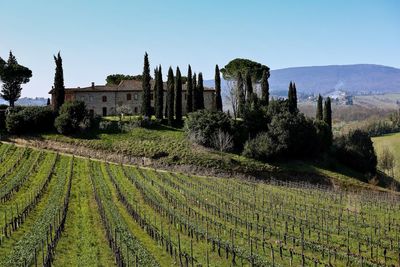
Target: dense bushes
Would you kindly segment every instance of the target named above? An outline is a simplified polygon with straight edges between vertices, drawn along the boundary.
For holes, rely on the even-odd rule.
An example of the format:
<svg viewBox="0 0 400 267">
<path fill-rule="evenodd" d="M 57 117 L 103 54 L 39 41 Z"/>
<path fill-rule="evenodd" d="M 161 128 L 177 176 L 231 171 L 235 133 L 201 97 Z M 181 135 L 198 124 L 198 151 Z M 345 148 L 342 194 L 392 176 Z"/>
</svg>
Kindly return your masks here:
<svg viewBox="0 0 400 267">
<path fill-rule="evenodd" d="M 302 114 L 292 114 L 288 112 L 283 112 L 272 117 L 271 121 L 269 124 L 268 131 L 260 133 L 257 137 L 246 142 L 243 152 L 243 155 L 261 160 L 275 160 L 285 158 L 312 157 L 322 145 L 319 140 L 316 129 L 312 121 L 308 119 Z"/>
<path fill-rule="evenodd" d="M 55 116 L 51 108 L 46 106 L 47 107 L 21 107 L 10 109 L 7 116 L 6 121 L 6 128 L 9 133 L 16 134 L 31 133 L 35 132 L 52 130 L 54 126 L 54 120 Z"/>
<path fill-rule="evenodd" d="M 185 128 L 188 135 L 192 140 L 199 144 L 209 147 L 213 147 L 212 140 L 215 134 L 220 130 L 225 131 L 223 132 L 231 133 L 231 121 L 229 117 L 226 113 L 222 112 L 205 110 L 201 110 L 189 114 L 185 122 Z"/>
<path fill-rule="evenodd" d="M 365 173 L 375 174 L 376 172 L 377 158 L 374 149 L 372 141 L 370 137 L 366 132 L 360 130 L 356 130 L 351 132 L 346 135 L 336 138 L 334 142 L 333 150 L 333 154 L 337 160 L 343 164 L 356 170 Z"/>
<path fill-rule="evenodd" d="M 62 134 L 71 134 L 76 132 L 85 121 L 89 119 L 85 104 L 84 102 L 80 101 L 76 101 L 70 102 L 65 102 L 61 107 L 59 116 L 56 119 L 54 125 L 58 132 Z"/>
</svg>

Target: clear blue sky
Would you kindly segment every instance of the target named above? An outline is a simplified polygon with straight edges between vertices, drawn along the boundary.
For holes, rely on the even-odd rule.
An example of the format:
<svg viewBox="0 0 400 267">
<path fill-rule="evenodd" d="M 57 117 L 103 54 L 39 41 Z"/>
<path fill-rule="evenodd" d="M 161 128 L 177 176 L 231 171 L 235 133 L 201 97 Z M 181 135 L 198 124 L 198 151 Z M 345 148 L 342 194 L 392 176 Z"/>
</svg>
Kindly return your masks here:
<svg viewBox="0 0 400 267">
<path fill-rule="evenodd" d="M 187 72 L 187 64 L 190 63 L 195 71 L 202 71 L 206 79 L 212 79 L 215 64 L 222 66 L 236 57 L 249 58 L 267 65 L 272 69 L 297 66 L 366 63 L 379 64 L 400 67 L 400 1 L 370 0 L 306 0 L 281 1 L 251 0 L 247 1 L 233 0 L 196 1 L 192 0 L 140 0 L 132 1 L 70 0 L 59 1 L 49 0 L 12 0 L 0 2 L 0 56 L 6 58 L 11 48 L 20 63 L 32 69 L 33 77 L 30 83 L 24 86 L 23 96 L 46 96 L 53 82 L 54 68 L 53 54 L 62 51 L 66 86 L 87 86 L 92 81 L 103 85 L 106 75 L 114 73 L 139 74 L 142 70 L 144 52 L 148 51 L 152 70 L 158 64 L 162 64 L 165 74 L 169 66 L 180 66 L 183 73 Z"/>
</svg>

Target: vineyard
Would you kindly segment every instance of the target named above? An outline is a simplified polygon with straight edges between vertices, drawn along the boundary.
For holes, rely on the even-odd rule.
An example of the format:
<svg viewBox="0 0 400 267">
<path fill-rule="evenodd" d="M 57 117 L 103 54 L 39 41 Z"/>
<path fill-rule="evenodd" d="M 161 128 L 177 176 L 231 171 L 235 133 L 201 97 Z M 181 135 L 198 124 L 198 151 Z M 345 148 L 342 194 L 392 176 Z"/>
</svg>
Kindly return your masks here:
<svg viewBox="0 0 400 267">
<path fill-rule="evenodd" d="M 48 151 L 0 144 L 0 266 L 228 266 L 400 266 L 400 204 L 398 195 L 370 191 L 352 192 L 301 183 L 273 181 L 266 183 L 256 181 L 202 177 L 110 163 L 58 154 Z"/>
</svg>

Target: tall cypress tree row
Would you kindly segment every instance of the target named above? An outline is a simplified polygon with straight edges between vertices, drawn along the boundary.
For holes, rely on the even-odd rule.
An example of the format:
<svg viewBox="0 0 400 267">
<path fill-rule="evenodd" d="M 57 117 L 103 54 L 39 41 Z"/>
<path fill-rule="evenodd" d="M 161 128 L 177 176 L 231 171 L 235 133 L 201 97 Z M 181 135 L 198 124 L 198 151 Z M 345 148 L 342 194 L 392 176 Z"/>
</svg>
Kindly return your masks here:
<svg viewBox="0 0 400 267">
<path fill-rule="evenodd" d="M 162 75 L 162 69 L 161 65 L 160 65 L 157 71 L 156 84 L 156 90 L 157 92 L 155 100 L 156 101 L 155 110 L 155 115 L 157 119 L 163 119 L 163 111 L 164 93 Z"/>
<path fill-rule="evenodd" d="M 204 103 L 204 94 L 203 77 L 201 71 L 198 75 L 197 93 L 198 95 L 198 109 L 203 109 L 205 108 Z"/>
<path fill-rule="evenodd" d="M 177 67 L 176 73 L 175 92 L 175 119 L 178 124 L 180 124 L 182 121 L 182 82 L 181 73 L 179 67 Z"/>
<path fill-rule="evenodd" d="M 54 94 L 53 105 L 53 109 L 57 112 L 64 102 L 65 96 L 65 90 L 63 74 L 62 59 L 60 53 L 60 52 L 54 58 L 56 66 L 54 82 L 54 86 L 53 90 Z"/>
<path fill-rule="evenodd" d="M 242 75 L 239 71 L 238 74 L 237 88 L 238 106 L 238 117 L 242 117 L 244 112 L 246 99 L 245 98 L 244 83 Z"/>
<path fill-rule="evenodd" d="M 319 120 L 323 120 L 323 100 L 321 95 L 319 95 L 318 98 L 317 102 L 316 119 Z"/>
<path fill-rule="evenodd" d="M 261 84 L 262 98 L 261 96 L 262 103 L 263 105 L 268 106 L 269 102 L 269 89 L 268 74 L 266 70 L 264 70 L 262 75 Z"/>
<path fill-rule="evenodd" d="M 189 113 L 193 111 L 193 90 L 192 73 L 191 67 L 189 64 L 188 69 L 188 71 L 186 87 L 187 92 L 186 105 L 186 113 Z"/>
<path fill-rule="evenodd" d="M 252 99 L 253 89 L 252 81 L 251 76 L 249 71 L 247 71 L 246 74 L 246 98 L 248 102 Z"/>
<path fill-rule="evenodd" d="M 141 113 L 143 116 L 150 117 L 151 115 L 151 94 L 150 89 L 151 91 L 150 82 L 150 77 L 151 79 L 150 72 L 150 68 L 149 64 L 148 55 L 146 51 L 144 58 L 144 64 L 142 78 L 142 88 L 143 92 L 142 99 Z"/>
<path fill-rule="evenodd" d="M 215 106 L 215 110 L 220 111 L 222 111 L 223 110 L 221 92 L 221 82 L 220 71 L 218 65 L 216 65 L 215 72 L 215 102 L 214 100 Z"/>
<path fill-rule="evenodd" d="M 323 113 L 323 119 L 329 126 L 331 130 L 332 128 L 332 114 L 331 105 L 331 101 L 330 97 L 327 97 L 326 101 L 325 99 L 325 103 Z"/>
<path fill-rule="evenodd" d="M 168 71 L 167 90 L 167 113 L 168 125 L 172 126 L 174 123 L 174 77 L 172 68 L 170 67 Z"/>
</svg>

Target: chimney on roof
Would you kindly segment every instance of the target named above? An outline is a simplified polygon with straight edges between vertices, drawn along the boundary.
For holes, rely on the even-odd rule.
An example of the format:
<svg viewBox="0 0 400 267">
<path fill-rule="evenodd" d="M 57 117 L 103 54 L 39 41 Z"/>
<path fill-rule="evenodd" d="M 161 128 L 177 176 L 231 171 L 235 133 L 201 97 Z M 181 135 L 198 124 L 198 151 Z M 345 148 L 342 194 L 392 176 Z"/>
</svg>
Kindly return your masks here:
<svg viewBox="0 0 400 267">
<path fill-rule="evenodd" d="M 96 88 L 95 87 L 95 83 L 93 81 L 91 84 L 92 89 Z"/>
</svg>

